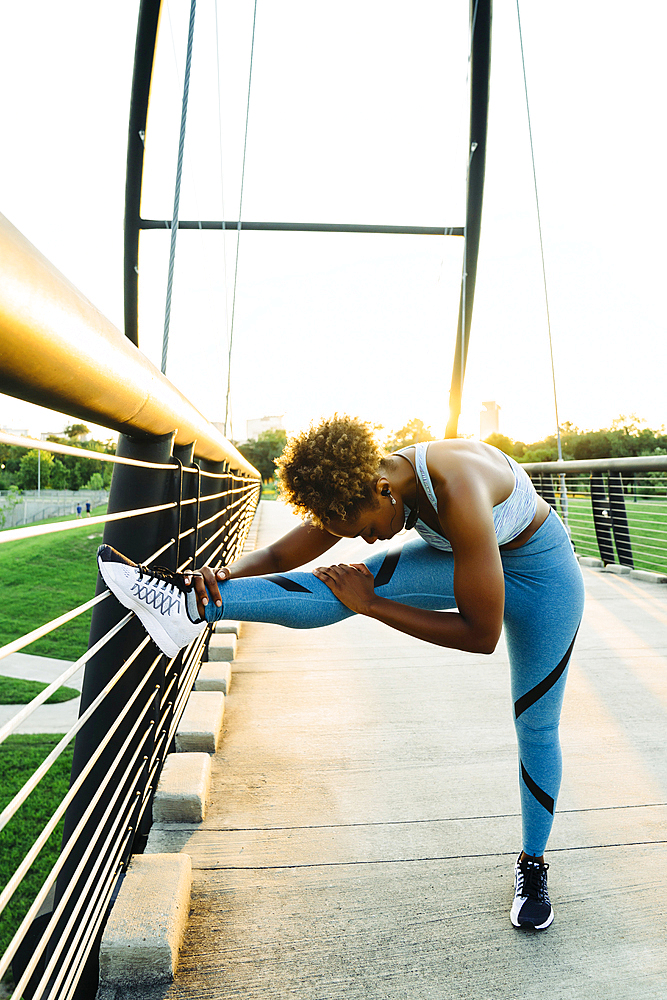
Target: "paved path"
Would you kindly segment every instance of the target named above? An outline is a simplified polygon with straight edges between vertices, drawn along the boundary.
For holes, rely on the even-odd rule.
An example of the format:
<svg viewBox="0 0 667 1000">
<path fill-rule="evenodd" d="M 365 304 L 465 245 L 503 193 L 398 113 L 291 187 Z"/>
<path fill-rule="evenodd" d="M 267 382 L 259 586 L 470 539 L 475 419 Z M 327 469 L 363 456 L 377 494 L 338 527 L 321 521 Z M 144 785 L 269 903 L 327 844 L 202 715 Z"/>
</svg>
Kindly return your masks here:
<svg viewBox="0 0 667 1000">
<path fill-rule="evenodd" d="M 366 619 L 351 619 L 327 629 L 297 632 L 266 625 L 245 625 L 227 706 L 224 741 L 214 761 L 214 802 L 202 826 L 154 833 L 154 848 L 189 852 L 195 869 L 192 915 L 175 982 L 161 995 L 173 1000 L 241 997 L 245 1000 L 381 1000 L 539 1000 L 667 998 L 667 588 L 586 569 L 588 605 L 572 664 L 563 722 L 565 776 L 548 859 L 557 920 L 543 935 L 516 932 L 509 923 L 513 862 L 520 846 L 519 798 L 505 646 L 490 657 L 453 652 L 425 644 Z M 260 546 L 292 525 L 290 515 L 278 504 L 266 504 L 260 528 Z"/>
<path fill-rule="evenodd" d="M 48 657 L 26 654 L 18 652 L 0 659 L 0 675 L 40 681 L 50 683 L 63 673 L 72 662 Z M 75 698 L 69 701 L 51 705 L 45 704 L 36 709 L 17 729 L 16 733 L 65 733 L 77 722 L 80 698 Z M 24 707 L 23 705 L 0 705 L 0 726 L 4 725 Z M 66 686 L 81 691 L 83 679 L 83 666 L 66 681 Z"/>
</svg>

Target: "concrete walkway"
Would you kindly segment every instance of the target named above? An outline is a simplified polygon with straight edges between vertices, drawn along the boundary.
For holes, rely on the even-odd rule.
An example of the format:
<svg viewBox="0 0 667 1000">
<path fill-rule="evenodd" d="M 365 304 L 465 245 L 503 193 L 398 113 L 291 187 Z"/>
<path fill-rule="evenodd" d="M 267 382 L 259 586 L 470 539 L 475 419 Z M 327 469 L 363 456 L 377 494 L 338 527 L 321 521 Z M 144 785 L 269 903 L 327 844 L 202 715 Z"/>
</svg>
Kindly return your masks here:
<svg viewBox="0 0 667 1000">
<path fill-rule="evenodd" d="M 459 653 L 424 644 L 367 619 L 352 619 L 327 629 L 298 632 L 267 625 L 245 625 L 225 717 L 225 736 L 214 762 L 214 801 L 201 827 L 153 830 L 152 850 L 184 850 L 192 856 L 195 877 L 191 918 L 175 982 L 159 994 L 172 1000 L 194 998 L 396 1000 L 561 1000 L 667 998 L 667 588 L 587 569 L 588 607 L 573 659 L 562 728 L 566 772 L 548 858 L 556 920 L 546 934 L 515 932 L 509 921 L 513 861 L 521 845 L 516 752 L 504 645 L 491 657 Z M 261 546 L 294 524 L 282 505 L 264 503 L 259 538 Z M 369 551 L 360 541 L 335 550 L 335 561 L 349 561 Z"/>
<path fill-rule="evenodd" d="M 19 652 L 0 659 L 0 675 L 50 683 L 63 673 L 73 661 L 69 661 Z M 66 733 L 78 720 L 80 697 L 65 702 L 41 705 L 14 731 L 17 733 Z M 4 725 L 22 709 L 24 705 L 0 705 L 0 726 Z M 65 685 L 80 691 L 83 683 L 83 666 L 66 681 Z"/>
</svg>

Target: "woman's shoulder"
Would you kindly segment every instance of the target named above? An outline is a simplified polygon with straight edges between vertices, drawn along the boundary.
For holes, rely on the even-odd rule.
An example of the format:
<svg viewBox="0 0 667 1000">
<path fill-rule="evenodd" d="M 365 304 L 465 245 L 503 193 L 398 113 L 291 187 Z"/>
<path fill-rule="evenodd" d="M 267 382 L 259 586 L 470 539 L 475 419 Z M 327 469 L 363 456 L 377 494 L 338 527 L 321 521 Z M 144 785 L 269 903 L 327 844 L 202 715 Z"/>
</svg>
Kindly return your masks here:
<svg viewBox="0 0 667 1000">
<path fill-rule="evenodd" d="M 466 439 L 445 439 L 429 442 L 426 454 L 426 460 L 436 493 L 440 490 L 450 491 L 472 485 L 485 485 L 493 498 L 507 489 L 511 491 L 514 483 L 514 473 L 505 455 L 497 449 L 482 442 Z"/>
</svg>

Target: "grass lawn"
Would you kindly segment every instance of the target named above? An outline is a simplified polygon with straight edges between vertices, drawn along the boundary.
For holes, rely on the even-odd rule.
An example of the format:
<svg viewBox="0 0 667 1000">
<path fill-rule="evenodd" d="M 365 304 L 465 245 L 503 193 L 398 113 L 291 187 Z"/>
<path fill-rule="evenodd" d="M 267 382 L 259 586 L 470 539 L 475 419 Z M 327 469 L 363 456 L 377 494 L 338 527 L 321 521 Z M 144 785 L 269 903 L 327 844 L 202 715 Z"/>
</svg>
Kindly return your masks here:
<svg viewBox="0 0 667 1000">
<path fill-rule="evenodd" d="M 11 705 L 26 704 L 47 687 L 47 683 L 32 680 L 28 680 L 0 675 L 0 705 Z M 64 686 L 58 689 L 46 700 L 45 704 L 51 704 L 60 703 L 78 697 L 80 691 Z"/>
<path fill-rule="evenodd" d="M 2 600 L 0 604 L 0 646 L 64 613 L 93 597 L 97 577 L 96 550 L 102 539 L 103 526 L 87 524 L 84 518 L 80 527 L 57 534 L 27 538 L 0 544 L 0 579 L 2 583 Z M 74 660 L 86 650 L 92 611 L 88 612 L 25 648 L 23 652 L 65 659 Z"/>
<path fill-rule="evenodd" d="M 73 750 L 70 744 L 0 834 L 0 889 L 5 886 L 68 790 Z M 0 747 L 0 809 L 4 808 L 62 737 L 55 734 L 11 735 Z M 0 954 L 4 953 L 20 923 L 59 855 L 63 825 L 62 820 L 45 845 L 6 908 L 0 916 Z"/>
</svg>

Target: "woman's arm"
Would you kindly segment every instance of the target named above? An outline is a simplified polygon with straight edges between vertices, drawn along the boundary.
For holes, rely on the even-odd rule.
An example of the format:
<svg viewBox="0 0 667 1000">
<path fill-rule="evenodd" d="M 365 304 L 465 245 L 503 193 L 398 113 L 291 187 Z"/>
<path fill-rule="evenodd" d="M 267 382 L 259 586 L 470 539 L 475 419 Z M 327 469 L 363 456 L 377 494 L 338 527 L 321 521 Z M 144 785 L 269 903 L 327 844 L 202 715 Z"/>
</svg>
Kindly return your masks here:
<svg viewBox="0 0 667 1000">
<path fill-rule="evenodd" d="M 501 560 L 493 523 L 492 508 L 484 482 L 462 477 L 461 481 L 448 486 L 446 499 L 439 497 L 439 509 L 447 509 L 447 517 L 440 520 L 454 551 L 454 593 L 458 610 L 441 612 L 413 608 L 381 597 L 374 592 L 372 575 L 363 564 L 320 568 L 315 573 L 347 607 L 356 612 L 376 619 L 398 630 L 434 644 L 473 652 L 492 653 L 501 634 L 504 605 L 504 580 Z"/>
<path fill-rule="evenodd" d="M 203 608 L 207 602 L 206 588 L 217 606 L 222 606 L 218 584 L 228 579 L 284 572 L 302 565 L 321 555 L 335 544 L 340 539 L 325 530 L 317 527 L 306 521 L 272 544 L 243 556 L 231 564 L 214 571 L 209 566 L 204 566 L 193 575 L 194 583 L 200 614 L 203 614 Z"/>
</svg>

